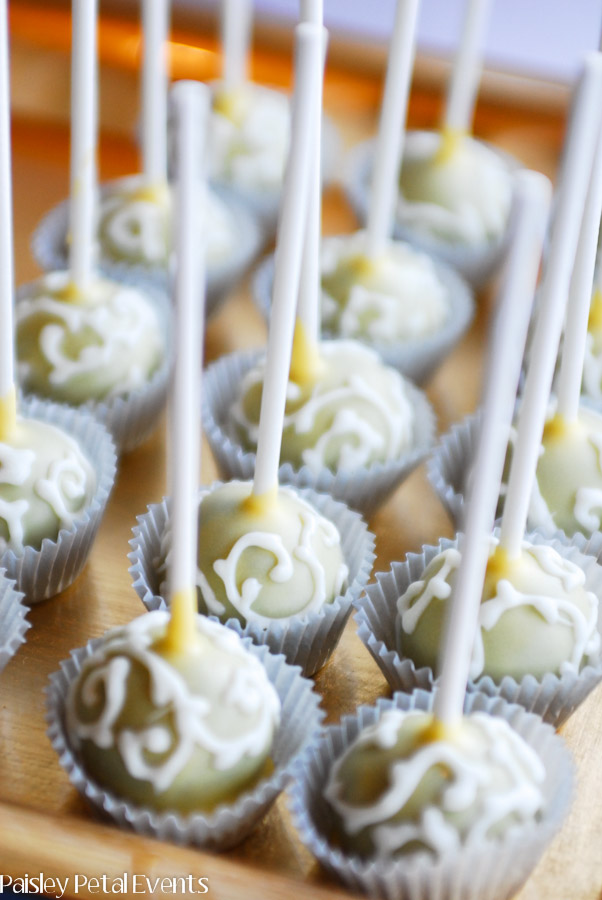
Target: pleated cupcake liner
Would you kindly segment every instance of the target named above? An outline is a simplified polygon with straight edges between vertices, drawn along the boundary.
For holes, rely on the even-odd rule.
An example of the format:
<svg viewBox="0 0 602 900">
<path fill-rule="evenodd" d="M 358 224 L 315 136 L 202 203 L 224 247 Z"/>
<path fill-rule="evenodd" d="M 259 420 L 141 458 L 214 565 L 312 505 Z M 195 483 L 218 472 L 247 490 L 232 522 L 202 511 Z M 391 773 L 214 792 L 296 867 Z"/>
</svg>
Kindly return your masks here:
<svg viewBox="0 0 602 900">
<path fill-rule="evenodd" d="M 88 411 L 105 426 L 112 436 L 119 454 L 129 452 L 136 448 L 149 438 L 157 425 L 166 403 L 171 367 L 172 348 L 171 343 L 171 304 L 166 293 L 150 283 L 143 285 L 135 281 L 131 275 L 125 275 L 121 282 L 132 287 L 140 289 L 150 302 L 158 317 L 163 348 L 163 355 L 160 364 L 147 382 L 141 387 L 122 395 L 117 394 L 104 400 L 90 400 L 75 407 Z M 22 285 L 17 294 L 17 302 L 27 296 L 28 285 Z M 24 387 L 23 392 L 25 396 L 34 396 Z"/>
<path fill-rule="evenodd" d="M 185 815 L 175 811 L 158 811 L 138 806 L 107 791 L 86 774 L 67 733 L 65 710 L 68 691 L 86 661 L 102 643 L 102 638 L 89 642 L 85 647 L 72 651 L 70 659 L 61 662 L 61 669 L 51 675 L 47 695 L 48 736 L 63 768 L 74 786 L 96 810 L 119 826 L 133 829 L 137 833 L 182 844 L 189 844 L 212 850 L 226 850 L 242 841 L 253 829 L 288 782 L 297 758 L 316 741 L 324 715 L 318 694 L 313 691 L 313 684 L 301 676 L 299 668 L 287 664 L 282 655 L 272 655 L 265 646 L 257 647 L 249 640 L 244 641 L 246 647 L 263 665 L 281 701 L 281 720 L 275 738 L 271 756 L 275 767 L 272 776 L 263 779 L 253 790 L 244 792 L 232 805 L 221 805 L 209 815 L 200 812 Z"/>
<path fill-rule="evenodd" d="M 431 560 L 439 553 L 449 548 L 459 546 L 457 539 L 440 539 L 438 546 L 424 546 L 421 554 L 409 553 L 404 563 L 394 562 L 387 573 L 377 573 L 375 582 L 369 585 L 355 604 L 357 611 L 354 617 L 358 627 L 358 635 L 376 662 L 393 691 L 399 690 L 410 693 L 416 689 L 430 690 L 438 683 L 430 667 L 416 667 L 412 659 L 401 657 L 397 649 L 396 638 L 397 601 L 406 591 L 410 584 L 420 579 Z M 507 674 L 498 684 L 489 676 L 482 676 L 468 683 L 468 691 L 482 693 L 490 697 L 499 697 L 510 703 L 515 703 L 536 714 L 557 728 L 562 725 L 602 679 L 602 656 L 596 665 L 587 665 L 578 673 L 566 673 L 560 676 L 548 672 L 541 680 L 529 674 L 519 681 Z M 564 558 L 578 565 L 586 575 L 585 587 L 601 600 L 597 629 L 602 633 L 602 568 L 592 555 L 585 555 L 576 544 L 567 543 L 568 538 L 551 540 L 537 532 L 525 536 L 530 543 L 550 545 Z"/>
<path fill-rule="evenodd" d="M 367 518 L 390 497 L 393 492 L 430 453 L 435 441 L 436 427 L 435 415 L 424 394 L 410 382 L 406 382 L 405 389 L 415 413 L 415 430 L 412 450 L 401 453 L 397 459 L 362 467 L 354 471 L 342 470 L 335 472 L 325 467 L 316 472 L 306 466 L 296 469 L 288 462 L 279 467 L 279 479 L 282 484 L 292 484 L 299 488 L 309 487 L 316 491 L 330 494 L 350 507 L 359 511 Z M 241 380 L 262 356 L 262 351 L 235 353 L 222 357 L 210 366 L 204 376 L 203 427 L 222 477 L 226 479 L 251 480 L 254 472 L 256 456 L 254 452 L 245 450 L 230 431 L 227 419 L 228 411 L 240 392 Z"/>
<path fill-rule="evenodd" d="M 355 338 L 375 351 L 386 365 L 390 366 L 417 384 L 421 384 L 427 380 L 451 352 L 467 331 L 474 317 L 475 307 L 473 292 L 460 275 L 443 263 L 435 260 L 434 264 L 438 279 L 445 289 L 448 305 L 448 314 L 446 320 L 436 332 L 422 337 L 396 341 L 374 341 L 368 338 Z M 270 255 L 258 267 L 253 278 L 253 298 L 265 321 L 270 321 L 274 265 L 274 256 Z M 334 329 L 322 328 L 322 336 L 332 340 L 340 337 Z"/>
<path fill-rule="evenodd" d="M 4 570 L 0 570 L 0 673 L 21 645 L 26 640 L 25 635 L 31 624 L 26 617 L 28 610 L 23 601 L 24 597 L 23 593 L 17 590 L 14 581 L 5 577 Z"/>
<path fill-rule="evenodd" d="M 206 288 L 206 317 L 212 316 L 251 266 L 263 247 L 264 237 L 260 224 L 253 212 L 236 192 L 222 184 L 212 184 L 212 189 L 227 206 L 236 229 L 236 237 L 232 243 L 233 249 L 224 259 L 207 267 Z M 69 216 L 69 203 L 67 199 L 55 207 L 42 219 L 33 234 L 31 242 L 32 255 L 44 271 L 64 270 L 68 265 L 67 238 Z M 167 294 L 171 294 L 171 274 L 166 266 L 146 266 L 139 264 L 115 261 L 99 257 L 98 270 L 107 277 L 120 282 L 135 284 L 143 288 L 150 285 Z M 116 182 L 111 182 L 101 187 L 101 195 L 109 193 Z"/>
<path fill-rule="evenodd" d="M 328 496 L 306 489 L 298 491 L 299 495 L 333 523 L 340 533 L 342 554 L 349 571 L 347 589 L 330 603 L 326 603 L 317 611 L 294 618 L 287 622 L 274 621 L 268 628 L 250 620 L 244 625 L 235 617 L 228 619 L 225 624 L 241 636 L 250 637 L 256 645 L 266 645 L 272 653 L 283 654 L 289 663 L 300 666 L 304 676 L 311 676 L 325 665 L 337 645 L 356 600 L 369 580 L 375 556 L 374 551 L 375 541 L 359 514 Z M 166 598 L 161 595 L 161 585 L 165 578 L 164 572 L 165 534 L 170 530 L 169 501 L 165 498 L 162 503 L 149 506 L 146 513 L 138 517 L 138 525 L 134 527 L 129 558 L 131 562 L 130 571 L 134 588 L 147 610 L 166 609 L 168 605 Z M 215 483 L 208 490 L 214 490 L 221 483 Z M 219 621 L 216 616 L 210 615 L 210 620 Z"/>
<path fill-rule="evenodd" d="M 479 246 L 473 246 L 446 241 L 433 235 L 423 234 L 405 225 L 396 218 L 394 226 L 394 235 L 397 239 L 404 240 L 427 253 L 440 259 L 461 273 L 476 290 L 484 287 L 500 267 L 505 257 L 513 227 L 514 203 L 510 213 L 508 226 L 503 234 Z M 360 223 L 365 226 L 368 213 L 372 165 L 376 143 L 371 139 L 357 145 L 350 153 L 346 168 L 345 187 L 348 199 Z M 519 163 L 508 154 L 491 145 L 486 145 L 508 163 L 511 169 L 519 169 Z"/>
<path fill-rule="evenodd" d="M 79 514 L 70 527 L 61 529 L 55 541 L 45 538 L 39 550 L 27 546 L 19 556 L 10 547 L 0 554 L 0 567 L 5 569 L 7 577 L 14 580 L 19 591 L 23 592 L 29 604 L 40 602 L 61 592 L 75 580 L 85 565 L 100 523 L 116 475 L 116 454 L 112 438 L 106 429 L 87 411 L 56 404 L 30 396 L 19 403 L 19 415 L 43 421 L 62 429 L 76 441 L 92 467 L 96 478 L 96 487 L 90 504 Z"/>
<path fill-rule="evenodd" d="M 559 736 L 536 716 L 526 713 L 520 706 L 508 704 L 498 698 L 488 698 L 480 694 L 466 695 L 465 713 L 482 711 L 505 719 L 537 754 L 545 766 L 546 776 L 543 786 L 544 808 L 539 820 L 511 828 L 500 838 L 488 840 L 483 838 L 468 846 L 452 850 L 434 859 L 425 854 L 417 854 L 387 861 L 365 860 L 345 853 L 331 843 L 333 815 L 324 797 L 324 790 L 332 765 L 361 731 L 376 722 L 389 709 L 431 711 L 434 695 L 418 690 L 412 695 L 396 694 L 392 700 L 380 700 L 375 707 L 361 706 L 354 716 L 345 716 L 339 725 L 329 726 L 318 743 L 310 748 L 297 763 L 288 792 L 293 819 L 302 841 L 326 870 L 342 881 L 349 889 L 387 900 L 502 900 L 512 897 L 529 875 L 566 816 L 571 802 L 573 782 L 573 765 L 571 757 Z"/>
<path fill-rule="evenodd" d="M 462 525 L 464 509 L 464 495 L 466 488 L 466 479 L 475 455 L 480 417 L 478 413 L 473 413 L 452 426 L 450 430 L 443 435 L 427 461 L 427 475 L 430 483 L 446 510 L 456 529 Z"/>
</svg>

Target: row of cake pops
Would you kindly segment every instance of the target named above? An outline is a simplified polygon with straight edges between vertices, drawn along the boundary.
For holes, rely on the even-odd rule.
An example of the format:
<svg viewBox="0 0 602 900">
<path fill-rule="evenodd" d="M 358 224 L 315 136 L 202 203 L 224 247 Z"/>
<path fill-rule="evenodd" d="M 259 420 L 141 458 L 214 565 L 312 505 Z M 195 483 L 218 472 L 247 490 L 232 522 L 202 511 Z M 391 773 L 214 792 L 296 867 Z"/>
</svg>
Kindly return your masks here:
<svg viewBox="0 0 602 900">
<path fill-rule="evenodd" d="M 299 699 L 276 728 L 274 695 L 249 672 L 230 674 L 243 666 L 234 650 L 223 660 L 224 632 L 195 616 L 198 587 L 208 610 L 235 625 L 237 616 L 254 639 L 253 620 L 272 651 L 284 632 L 295 633 L 295 650 L 282 641 L 285 655 L 308 666 L 307 647 L 332 640 L 326 607 L 340 605 L 344 579 L 349 582 L 348 599 L 365 576 L 351 571 L 354 556 L 370 569 L 372 548 L 354 525 L 353 547 L 344 543 L 357 516 L 340 509 L 326 523 L 307 502 L 335 504 L 308 493 L 306 500 L 278 484 L 278 464 L 308 211 L 317 119 L 323 35 L 318 23 L 297 28 L 298 53 L 292 141 L 278 233 L 273 300 L 253 482 L 217 485 L 197 497 L 191 489 L 197 468 L 195 369 L 184 370 L 199 344 L 191 324 L 196 288 L 189 282 L 187 315 L 178 307 L 179 345 L 171 420 L 181 457 L 171 476 L 171 502 L 143 518 L 138 536 L 142 557 L 138 575 L 162 579 L 157 559 L 167 566 L 171 618 L 152 613 L 78 652 L 53 680 L 50 697 L 51 738 L 74 783 L 95 803 L 120 821 L 156 834 L 222 848 L 239 839 L 256 820 L 268 784 L 284 771 L 295 776 L 293 803 L 304 835 L 321 860 L 354 885 L 384 896 L 424 896 L 425 878 L 429 896 L 469 896 L 468 880 L 506 896 L 521 882 L 563 817 L 570 793 L 566 754 L 552 730 L 524 712 L 473 695 L 466 704 L 482 714 L 462 716 L 467 664 L 490 539 L 549 200 L 549 187 L 540 175 L 522 177 L 515 240 L 501 305 L 504 315 L 494 347 L 463 558 L 465 623 L 449 633 L 440 693 L 396 698 L 319 737 L 304 718 L 305 745 L 289 755 L 281 750 L 282 731 L 298 734 Z M 550 547 L 541 571 L 562 582 L 571 565 Z M 305 365 L 320 359 L 320 349 L 304 331 L 297 338 Z M 255 784 L 271 751 L 276 769 L 273 776 Z M 307 598 L 299 611 L 289 606 L 304 590 Z M 329 847 L 333 825 L 342 848 Z M 264 652 L 261 659 L 272 668 L 277 658 Z M 394 857 L 409 853 L 402 866 Z M 360 732 L 361 721 L 375 726 Z"/>
</svg>

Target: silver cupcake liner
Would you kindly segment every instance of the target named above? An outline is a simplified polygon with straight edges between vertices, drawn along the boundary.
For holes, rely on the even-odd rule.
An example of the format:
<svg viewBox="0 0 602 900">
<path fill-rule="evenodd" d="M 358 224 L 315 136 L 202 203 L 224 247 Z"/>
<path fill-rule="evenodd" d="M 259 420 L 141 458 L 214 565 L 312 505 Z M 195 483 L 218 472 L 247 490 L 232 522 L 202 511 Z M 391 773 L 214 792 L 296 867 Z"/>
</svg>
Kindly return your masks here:
<svg viewBox="0 0 602 900">
<path fill-rule="evenodd" d="M 87 660 L 99 646 L 103 638 L 93 640 L 84 647 L 71 652 L 71 658 L 61 663 L 61 669 L 50 676 L 50 684 L 47 690 L 47 717 L 49 738 L 71 782 L 93 807 L 120 826 L 131 828 L 138 833 L 183 844 L 189 844 L 213 850 L 225 850 L 244 840 L 291 778 L 291 772 L 298 757 L 316 741 L 324 713 L 319 707 L 320 699 L 311 682 L 301 676 L 299 668 L 288 665 L 282 656 L 271 655 L 267 647 L 257 647 L 247 640 L 246 646 L 262 663 L 281 700 L 281 721 L 274 741 L 272 756 L 275 767 L 273 774 L 259 783 L 253 790 L 243 793 L 232 805 L 219 807 L 211 814 L 198 813 L 185 815 L 175 812 L 160 812 L 140 807 L 118 797 L 101 787 L 88 777 L 71 745 L 65 723 L 65 704 L 69 688 Z"/>
<path fill-rule="evenodd" d="M 293 820 L 304 844 L 327 870 L 344 882 L 349 889 L 387 900 L 470 900 L 504 900 L 511 897 L 525 881 L 561 824 L 570 806 L 573 782 L 573 764 L 569 753 L 559 736 L 536 716 L 527 713 L 520 707 L 478 694 L 466 695 L 465 713 L 481 711 L 504 718 L 538 755 L 545 766 L 546 776 L 543 787 L 544 809 L 540 820 L 509 830 L 505 836 L 496 840 L 482 840 L 471 846 L 449 852 L 434 860 L 423 854 L 386 861 L 363 861 L 359 857 L 348 855 L 329 843 L 329 834 L 334 818 L 322 794 L 334 760 L 341 755 L 361 730 L 376 722 L 387 709 L 432 710 L 433 695 L 418 690 L 414 695 L 396 694 L 392 700 L 380 700 L 376 707 L 360 707 L 355 716 L 345 716 L 339 725 L 328 727 L 319 743 L 308 750 L 295 767 L 294 778 L 288 791 Z"/>
<path fill-rule="evenodd" d="M 513 208 L 511 208 L 508 226 L 504 234 L 482 246 L 473 247 L 449 242 L 414 231 L 396 219 L 394 226 L 394 237 L 407 242 L 433 256 L 437 257 L 458 271 L 477 289 L 481 288 L 492 278 L 504 260 L 513 228 Z M 347 175 L 345 185 L 348 199 L 359 221 L 364 225 L 367 221 L 372 164 L 374 155 L 375 142 L 371 139 L 358 145 L 351 151 L 346 168 Z M 489 148 L 493 150 L 508 163 L 512 169 L 519 169 L 519 163 L 508 154 L 489 144 Z"/>
<path fill-rule="evenodd" d="M 475 455 L 478 433 L 479 413 L 473 413 L 452 426 L 450 430 L 442 436 L 427 462 L 427 475 L 430 482 L 456 528 L 461 527 L 464 511 L 464 495 L 466 488 L 465 480 Z"/>
<path fill-rule="evenodd" d="M 21 556 L 8 549 L 0 554 L 0 567 L 6 569 L 6 575 L 15 581 L 19 591 L 23 592 L 29 604 L 40 602 L 61 592 L 75 580 L 85 565 L 115 479 L 116 457 L 113 441 L 106 429 L 88 412 L 52 403 L 31 396 L 19 402 L 19 414 L 25 417 L 38 419 L 61 428 L 76 440 L 95 472 L 96 488 L 90 504 L 73 523 L 70 529 L 61 529 L 55 542 L 45 538 L 39 551 L 27 546 Z"/>
<path fill-rule="evenodd" d="M 25 634 L 32 624 L 26 620 L 27 608 L 23 603 L 24 595 L 15 589 L 15 582 L 5 577 L 3 570 L 0 570 L 0 673 L 9 660 L 17 651 L 20 645 L 25 642 Z"/>
<path fill-rule="evenodd" d="M 338 643 L 355 601 L 368 582 L 374 561 L 374 538 L 359 515 L 328 496 L 307 489 L 298 491 L 300 495 L 336 526 L 341 536 L 342 553 L 349 570 L 347 590 L 316 612 L 284 623 L 275 621 L 267 628 L 250 621 L 243 626 L 237 618 L 231 618 L 225 624 L 241 636 L 249 636 L 256 645 L 266 645 L 272 653 L 283 654 L 289 663 L 300 666 L 304 676 L 312 675 L 325 665 Z M 164 574 L 161 565 L 163 561 L 162 539 L 170 526 L 168 500 L 149 506 L 147 512 L 138 518 L 138 525 L 134 527 L 129 558 L 132 563 L 129 570 L 136 592 L 148 610 L 167 608 L 167 602 L 160 592 Z M 215 621 L 220 621 L 216 616 L 208 616 Z"/>
<path fill-rule="evenodd" d="M 416 339 L 394 342 L 374 341 L 358 338 L 377 353 L 386 365 L 390 366 L 417 384 L 421 384 L 427 380 L 449 354 L 467 331 L 474 317 L 475 305 L 472 290 L 453 269 L 441 262 L 434 261 L 437 277 L 445 289 L 449 307 L 447 318 L 438 332 Z M 270 317 L 274 266 L 274 256 L 270 255 L 258 266 L 253 279 L 253 299 L 267 323 Z M 325 328 L 321 331 L 325 338 L 331 339 L 341 337 L 335 331 Z"/>
<path fill-rule="evenodd" d="M 222 184 L 212 184 L 212 189 L 229 208 L 236 228 L 236 238 L 233 244 L 233 251 L 224 261 L 207 268 L 206 295 L 206 317 L 213 315 L 223 301 L 250 267 L 263 247 L 264 238 L 261 227 L 252 211 L 234 191 Z M 31 241 L 31 248 L 34 258 L 44 271 L 64 270 L 68 265 L 66 238 L 68 229 L 69 201 L 64 201 L 49 212 L 41 221 L 34 232 Z M 166 266 L 145 266 L 125 262 L 121 263 L 100 258 L 98 262 L 98 269 L 109 278 L 143 286 L 151 285 L 169 295 L 171 291 L 171 277 Z M 101 193 L 107 193 L 116 182 L 111 182 L 101 188 Z"/>
<path fill-rule="evenodd" d="M 88 411 L 110 431 L 118 453 L 126 453 L 141 445 L 155 429 L 166 402 L 171 366 L 171 304 L 165 292 L 150 284 L 142 284 L 134 280 L 131 275 L 125 275 L 119 282 L 140 289 L 151 302 L 159 320 L 163 344 L 163 358 L 158 368 L 144 386 L 125 395 L 117 395 L 104 400 L 90 400 L 76 407 Z M 20 286 L 17 296 L 17 302 L 27 294 L 28 284 Z M 23 389 L 24 396 L 32 396 L 27 389 Z"/>
<path fill-rule="evenodd" d="M 421 554 L 409 553 L 404 563 L 394 562 L 388 573 L 377 573 L 375 583 L 369 585 L 363 595 L 356 601 L 358 634 L 384 675 L 392 689 L 410 693 L 417 688 L 431 690 L 436 683 L 432 669 L 428 667 L 416 668 L 412 659 L 400 657 L 396 647 L 397 600 L 403 595 L 411 583 L 420 579 L 429 562 L 440 552 L 458 544 L 457 539 L 441 539 L 438 546 L 424 546 Z M 602 679 L 602 657 L 596 666 L 588 665 L 579 672 L 559 676 L 549 673 L 539 680 L 530 674 L 519 681 L 508 675 L 498 684 L 487 675 L 467 684 L 469 692 L 479 692 L 491 697 L 500 697 L 510 703 L 516 703 L 558 728 L 574 711 Z M 582 568 L 586 576 L 585 586 L 602 600 L 602 568 L 591 555 L 584 555 L 575 544 L 569 544 L 562 540 L 552 540 L 536 533 L 525 536 L 532 544 L 549 544 L 564 557 Z M 602 633 L 602 604 L 598 620 L 598 628 Z"/>
<path fill-rule="evenodd" d="M 429 454 L 435 441 L 436 425 L 433 410 L 422 392 L 408 382 L 405 386 L 415 413 L 415 429 L 414 448 L 397 459 L 364 467 L 354 471 L 332 471 L 324 466 L 317 474 L 306 466 L 296 469 L 289 463 L 282 464 L 279 469 L 280 482 L 327 493 L 369 517 Z M 254 452 L 246 451 L 228 431 L 227 412 L 238 395 L 242 378 L 257 362 L 263 351 L 244 352 L 237 352 L 221 358 L 208 368 L 204 378 L 203 426 L 221 475 L 226 479 L 250 480 L 253 476 L 256 456 Z"/>
</svg>

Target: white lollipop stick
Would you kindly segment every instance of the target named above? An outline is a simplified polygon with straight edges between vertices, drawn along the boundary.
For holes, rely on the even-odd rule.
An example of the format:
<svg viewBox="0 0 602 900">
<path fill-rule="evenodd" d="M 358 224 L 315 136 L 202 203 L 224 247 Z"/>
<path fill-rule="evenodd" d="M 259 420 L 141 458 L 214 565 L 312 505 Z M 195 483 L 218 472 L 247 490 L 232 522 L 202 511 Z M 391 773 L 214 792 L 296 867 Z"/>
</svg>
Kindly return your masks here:
<svg viewBox="0 0 602 900">
<path fill-rule="evenodd" d="M 297 316 L 304 325 L 307 337 L 314 344 L 319 341 L 320 331 L 320 306 L 321 286 L 320 263 L 321 213 L 321 157 L 323 77 L 328 35 L 324 28 L 323 50 L 318 96 L 314 113 L 314 120 L 312 128 L 313 144 L 311 178 L 307 219 L 304 242 L 303 257 L 301 269 Z M 302 6 L 302 16 L 304 21 L 312 22 L 321 28 L 322 0 L 306 1 Z"/>
<path fill-rule="evenodd" d="M 193 620 L 196 610 L 196 597 L 198 482 L 200 447 L 200 423 L 199 419 L 204 321 L 205 288 L 203 247 L 205 230 L 199 210 L 199 159 L 203 158 L 203 144 L 210 103 L 208 88 L 196 82 L 181 81 L 174 86 L 172 96 L 175 113 L 178 155 L 178 168 L 174 195 L 175 211 L 175 247 L 177 264 L 174 288 L 175 301 L 174 366 L 170 398 L 170 469 L 172 542 L 169 575 L 172 615 L 169 635 L 180 650 L 194 633 Z"/>
<path fill-rule="evenodd" d="M 492 0 L 467 0 L 466 12 L 458 50 L 454 62 L 448 94 L 444 119 L 444 129 L 459 132 L 470 132 L 472 123 L 483 63 L 483 50 L 484 38 L 489 18 Z"/>
<path fill-rule="evenodd" d="M 489 551 L 513 410 L 551 196 L 551 185 L 547 178 L 539 173 L 524 171 L 517 174 L 517 210 L 516 231 L 500 296 L 498 319 L 493 328 L 481 423 L 466 515 L 465 534 L 460 546 L 462 556 L 449 608 L 442 648 L 440 683 L 434 706 L 435 717 L 448 726 L 461 717 Z"/>
<path fill-rule="evenodd" d="M 548 261 L 538 299 L 538 310 L 526 381 L 521 405 L 501 527 L 500 542 L 510 559 L 518 558 L 526 524 L 558 349 L 581 221 L 599 127 L 602 98 L 602 54 L 596 53 L 587 56 L 574 102 L 560 179 L 558 184 Z"/>
<path fill-rule="evenodd" d="M 323 0 L 300 0 L 300 22 L 308 22 L 322 26 L 323 24 Z"/>
<path fill-rule="evenodd" d="M 405 134 L 404 129 L 415 50 L 415 37 L 419 0 L 397 0 L 395 19 L 388 56 L 387 70 L 372 172 L 372 185 L 370 193 L 367 220 L 368 253 L 373 256 L 380 251 L 384 242 L 389 238 L 392 230 L 395 204 L 398 193 L 397 181 Z"/>
<path fill-rule="evenodd" d="M 602 138 L 599 136 L 586 202 L 570 289 L 558 386 L 558 404 L 557 413 L 568 422 L 575 422 L 578 416 L 583 368 L 587 343 L 588 323 L 602 209 Z"/>
<path fill-rule="evenodd" d="M 285 177 L 276 248 L 272 307 L 261 408 L 253 494 L 257 497 L 274 490 L 278 483 L 278 471 L 287 388 L 291 360 L 292 342 L 308 202 L 312 156 L 311 131 L 320 92 L 323 31 L 319 26 L 303 22 L 295 28 L 295 84 L 292 115 L 291 144 Z"/>
<path fill-rule="evenodd" d="M 7 9 L 7 0 L 0 0 L 0 307 L 0 440 L 10 431 L 14 414 L 14 327 L 13 320 L 14 284 L 12 198 L 9 61 Z"/>
<path fill-rule="evenodd" d="M 142 110 L 142 140 L 143 172 L 146 183 L 152 185 L 165 182 L 167 178 L 167 109 L 168 75 L 167 44 L 168 39 L 170 7 L 169 0 L 143 0 L 142 6 L 143 28 Z"/>
<path fill-rule="evenodd" d="M 95 220 L 97 121 L 97 0 L 72 0 L 72 55 L 71 78 L 71 149 L 70 172 L 70 245 L 69 262 L 71 279 L 78 289 L 85 291 L 92 276 Z"/>
<path fill-rule="evenodd" d="M 223 64 L 222 78 L 227 88 L 235 88 L 244 83 L 248 78 L 248 65 L 252 26 L 253 8 L 252 0 L 222 0 L 222 42 Z"/>
</svg>

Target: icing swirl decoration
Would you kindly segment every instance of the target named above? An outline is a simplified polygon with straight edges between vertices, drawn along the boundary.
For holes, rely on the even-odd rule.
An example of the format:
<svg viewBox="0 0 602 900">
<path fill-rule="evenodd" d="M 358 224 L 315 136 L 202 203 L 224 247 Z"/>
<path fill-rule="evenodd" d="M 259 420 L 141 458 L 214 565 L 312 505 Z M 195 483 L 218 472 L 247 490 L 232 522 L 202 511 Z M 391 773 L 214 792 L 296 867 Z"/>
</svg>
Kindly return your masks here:
<svg viewBox="0 0 602 900">
<path fill-rule="evenodd" d="M 428 256 L 399 241 L 388 241 L 378 258 L 370 258 L 367 254 L 367 237 L 365 232 L 356 232 L 350 235 L 323 238 L 321 249 L 322 301 L 322 328 L 340 337 L 385 343 L 415 340 L 429 336 L 440 330 L 449 319 L 449 300 L 446 289 L 439 279 L 434 264 Z"/>
<path fill-rule="evenodd" d="M 289 380 L 283 431 L 281 462 L 290 462 L 296 469 L 306 465 L 315 473 L 326 467 L 334 471 L 349 470 L 395 459 L 412 448 L 414 429 L 414 409 L 406 392 L 403 378 L 394 370 L 383 365 L 376 354 L 360 344 L 348 341 L 324 341 L 319 345 L 323 368 L 318 381 L 302 385 Z M 234 432 L 248 450 L 256 448 L 264 369 L 262 361 L 244 376 L 241 383 L 240 395 L 230 409 L 230 418 Z"/>
<path fill-rule="evenodd" d="M 480 142 L 468 136 L 464 137 L 458 147 L 443 159 L 437 157 L 442 137 L 438 132 L 411 131 L 407 133 L 400 179 L 400 192 L 397 209 L 397 218 L 404 225 L 425 236 L 465 246 L 479 246 L 498 239 L 504 234 L 509 218 L 512 199 L 513 183 L 512 174 L 501 156 Z"/>
<path fill-rule="evenodd" d="M 98 232 L 101 259 L 149 267 L 167 267 L 172 251 L 172 198 L 169 186 L 153 187 L 145 186 L 141 176 L 134 176 L 109 184 L 101 197 Z M 199 209 L 204 208 L 204 214 L 210 226 L 206 231 L 206 258 L 209 266 L 223 264 L 234 249 L 235 225 L 231 213 L 223 201 L 209 188 L 202 199 L 199 195 Z"/>
<path fill-rule="evenodd" d="M 9 548 L 19 556 L 27 545 L 39 550 L 44 539 L 56 540 L 61 529 L 69 528 L 90 503 L 95 489 L 95 477 L 92 467 L 72 438 L 56 427 L 33 419 L 19 419 L 9 442 L 0 442 L 0 553 Z"/>
<path fill-rule="evenodd" d="M 472 681 L 487 674 L 498 684 L 507 674 L 519 681 L 529 673 L 539 679 L 550 672 L 559 676 L 578 673 L 585 665 L 598 663 L 600 655 L 600 634 L 598 630 L 598 597 L 585 587 L 585 574 L 579 566 L 563 557 L 550 545 L 533 545 L 524 541 L 521 556 L 516 560 L 508 561 L 498 571 L 495 556 L 491 556 L 481 603 L 469 674 Z M 398 601 L 397 631 L 398 649 L 403 656 L 411 658 L 417 667 L 427 666 L 436 672 L 446 602 L 450 598 L 461 556 L 456 548 L 450 548 L 433 557 L 420 579 L 412 583 Z M 492 552 L 497 542 L 492 540 Z"/>
<path fill-rule="evenodd" d="M 254 84 L 246 83 L 234 89 L 226 89 L 222 83 L 213 83 L 213 95 L 209 142 L 209 169 L 211 176 L 249 190 L 276 191 L 281 188 L 288 151 L 290 136 L 290 110 L 288 97 L 283 93 Z"/>
<path fill-rule="evenodd" d="M 159 643 L 167 627 L 168 613 L 157 611 L 143 616 L 121 628 L 108 632 L 99 648 L 86 661 L 67 698 L 67 726 L 71 742 L 84 761 L 88 773 L 101 784 L 138 803 L 160 809 L 176 809 L 182 812 L 212 809 L 221 802 L 228 802 L 263 775 L 280 717 L 280 701 L 261 664 L 244 647 L 238 635 L 200 616 L 196 625 L 202 642 L 199 654 L 181 659 L 162 656 Z"/>
<path fill-rule="evenodd" d="M 161 325 L 154 309 L 142 292 L 136 288 L 103 279 L 96 279 L 84 297 L 73 303 L 63 298 L 70 279 L 67 272 L 54 272 L 31 284 L 27 293 L 19 299 L 16 309 L 16 323 L 18 370 L 21 383 L 26 389 L 39 395 L 76 405 L 91 400 L 107 400 L 114 396 L 123 396 L 143 387 L 162 363 L 165 351 Z"/>
<path fill-rule="evenodd" d="M 365 857 L 384 859 L 420 852 L 438 857 L 501 836 L 513 828 L 537 819 L 543 808 L 542 784 L 545 778 L 545 769 L 537 754 L 501 719 L 479 712 L 463 718 L 460 725 L 439 740 L 425 740 L 423 736 L 433 721 L 429 713 L 414 711 L 386 710 L 377 723 L 362 731 L 333 766 L 324 793 L 337 818 L 338 833 L 345 849 Z"/>
</svg>

